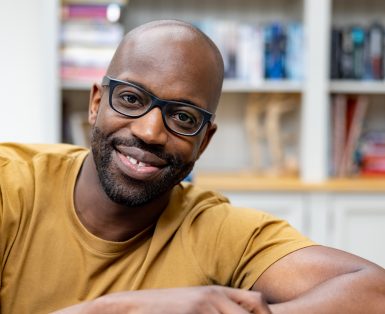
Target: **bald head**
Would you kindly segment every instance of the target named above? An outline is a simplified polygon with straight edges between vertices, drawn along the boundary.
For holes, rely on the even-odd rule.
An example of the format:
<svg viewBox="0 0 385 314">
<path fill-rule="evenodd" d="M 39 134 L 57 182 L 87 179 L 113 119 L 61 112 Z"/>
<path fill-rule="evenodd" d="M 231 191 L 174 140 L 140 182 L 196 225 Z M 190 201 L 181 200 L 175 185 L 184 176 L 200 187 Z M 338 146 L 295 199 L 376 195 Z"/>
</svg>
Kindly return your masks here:
<svg viewBox="0 0 385 314">
<path fill-rule="evenodd" d="M 181 82 L 188 82 L 192 84 L 199 80 L 207 81 L 207 86 L 211 91 L 212 95 L 208 109 L 215 111 L 221 91 L 224 73 L 222 57 L 218 49 L 211 39 L 198 29 L 188 23 L 176 20 L 161 20 L 147 23 L 140 26 L 127 33 L 118 47 L 112 59 L 107 71 L 107 75 L 114 77 L 118 77 L 123 78 L 125 74 L 130 72 L 141 73 L 143 78 L 152 78 L 151 82 L 156 84 L 156 79 L 164 77 L 169 78 L 175 77 Z"/>
</svg>

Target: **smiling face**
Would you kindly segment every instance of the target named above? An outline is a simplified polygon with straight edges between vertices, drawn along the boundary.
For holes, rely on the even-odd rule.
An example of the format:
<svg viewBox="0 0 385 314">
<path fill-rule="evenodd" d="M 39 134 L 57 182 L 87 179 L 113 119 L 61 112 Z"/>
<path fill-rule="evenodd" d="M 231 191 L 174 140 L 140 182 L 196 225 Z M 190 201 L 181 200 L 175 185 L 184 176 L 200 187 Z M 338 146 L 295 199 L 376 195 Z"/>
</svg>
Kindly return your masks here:
<svg viewBox="0 0 385 314">
<path fill-rule="evenodd" d="M 199 134 L 190 137 L 174 134 L 164 125 L 160 108 L 155 108 L 142 117 L 134 119 L 122 115 L 112 109 L 109 104 L 109 87 L 95 85 L 92 89 L 89 120 L 92 125 L 91 142 L 93 157 L 100 181 L 106 194 L 115 202 L 129 206 L 141 206 L 166 194 L 192 170 L 194 164 L 209 142 L 216 129 L 215 125 L 207 124 Z M 162 99 L 188 102 L 211 112 L 215 111 L 219 96 L 222 80 L 222 63 L 218 52 L 202 34 L 185 24 L 177 22 L 150 24 L 129 34 L 119 47 L 108 70 L 108 75 L 113 78 L 137 84 Z"/>
</svg>

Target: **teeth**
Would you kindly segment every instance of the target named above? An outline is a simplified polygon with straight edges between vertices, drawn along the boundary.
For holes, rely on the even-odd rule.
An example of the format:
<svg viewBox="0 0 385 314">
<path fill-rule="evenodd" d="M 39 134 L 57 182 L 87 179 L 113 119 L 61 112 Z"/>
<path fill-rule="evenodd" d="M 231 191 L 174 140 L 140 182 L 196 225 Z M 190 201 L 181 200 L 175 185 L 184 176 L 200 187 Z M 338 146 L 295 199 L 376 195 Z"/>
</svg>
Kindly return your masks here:
<svg viewBox="0 0 385 314">
<path fill-rule="evenodd" d="M 130 162 L 131 163 L 135 165 L 138 164 L 138 161 L 135 159 L 131 157 L 128 157 L 128 159 Z"/>
<path fill-rule="evenodd" d="M 129 162 L 134 165 L 138 166 L 138 168 L 140 167 L 144 167 L 149 166 L 146 163 L 140 162 L 134 158 L 130 157 L 131 156 L 126 156 Z"/>
</svg>

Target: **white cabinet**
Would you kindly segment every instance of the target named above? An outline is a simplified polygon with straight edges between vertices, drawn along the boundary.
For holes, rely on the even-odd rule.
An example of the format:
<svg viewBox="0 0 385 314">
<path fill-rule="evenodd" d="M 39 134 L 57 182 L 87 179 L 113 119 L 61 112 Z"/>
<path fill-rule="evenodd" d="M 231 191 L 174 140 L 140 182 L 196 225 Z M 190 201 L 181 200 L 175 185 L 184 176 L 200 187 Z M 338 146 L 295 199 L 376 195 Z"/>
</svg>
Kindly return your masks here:
<svg viewBox="0 0 385 314">
<path fill-rule="evenodd" d="M 320 244 L 341 249 L 365 258 L 385 267 L 385 196 L 377 193 L 356 194 L 348 193 L 314 192 L 278 193 L 268 192 L 225 192 L 225 194 L 235 206 L 248 207 L 262 210 L 273 214 L 286 220 L 301 232 Z"/>
<path fill-rule="evenodd" d="M 385 195 L 369 194 L 356 195 L 346 194 L 336 194 L 333 199 L 330 210 L 331 218 L 331 223 L 333 223 L 333 237 L 331 245 L 336 247 L 353 253 L 373 261 L 385 267 Z"/>
<path fill-rule="evenodd" d="M 236 206 L 252 208 L 268 212 L 287 221 L 298 230 L 305 234 L 308 234 L 306 219 L 306 196 L 300 193 L 236 193 L 224 193 L 230 200 L 232 204 Z"/>
</svg>

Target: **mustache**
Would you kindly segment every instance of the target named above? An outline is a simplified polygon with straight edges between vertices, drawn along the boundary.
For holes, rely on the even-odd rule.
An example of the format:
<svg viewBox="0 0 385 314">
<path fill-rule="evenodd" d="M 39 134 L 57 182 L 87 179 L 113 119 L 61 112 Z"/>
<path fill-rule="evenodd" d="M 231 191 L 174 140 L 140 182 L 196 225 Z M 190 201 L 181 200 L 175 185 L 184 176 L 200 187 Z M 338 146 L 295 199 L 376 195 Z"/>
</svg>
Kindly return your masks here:
<svg viewBox="0 0 385 314">
<path fill-rule="evenodd" d="M 151 153 L 162 159 L 167 161 L 170 164 L 178 166 L 182 164 L 181 160 L 179 157 L 169 154 L 164 151 L 163 146 L 158 145 L 148 144 L 138 138 L 133 137 L 131 138 L 114 137 L 110 139 L 109 139 L 113 147 L 115 147 L 119 145 L 131 147 L 135 147 Z"/>
</svg>

